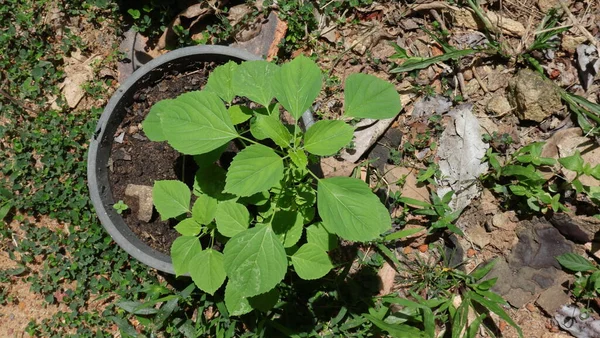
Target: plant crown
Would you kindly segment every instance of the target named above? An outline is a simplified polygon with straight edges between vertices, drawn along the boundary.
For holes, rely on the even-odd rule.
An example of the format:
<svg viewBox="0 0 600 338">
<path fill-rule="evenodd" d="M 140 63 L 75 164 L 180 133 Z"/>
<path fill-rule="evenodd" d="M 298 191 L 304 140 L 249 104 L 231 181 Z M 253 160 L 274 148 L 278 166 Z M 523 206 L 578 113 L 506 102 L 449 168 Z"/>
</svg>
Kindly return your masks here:
<svg viewBox="0 0 600 338">
<path fill-rule="evenodd" d="M 153 106 L 143 123 L 143 130 L 152 141 L 166 141 L 182 154 L 193 155 L 199 167 L 192 190 L 181 181 L 171 180 L 156 181 L 153 190 L 154 205 L 163 219 L 175 218 L 180 221 L 175 228 L 182 235 L 173 242 L 171 254 L 176 275 L 189 274 L 201 290 L 213 295 L 228 280 L 225 289 L 225 302 L 230 315 L 239 315 L 276 303 L 279 293 L 276 287 L 283 279 L 290 264 L 300 278 L 310 280 L 324 277 L 333 267 L 327 252 L 337 246 L 338 238 L 361 242 L 373 240 L 391 228 L 390 213 L 366 183 L 358 179 L 346 177 L 319 178 L 307 168 L 319 156 L 332 156 L 352 141 L 354 128 L 340 120 L 321 120 L 303 133 L 297 121 L 312 105 L 321 90 L 323 77 L 319 67 L 309 58 L 302 56 L 280 66 L 265 61 L 229 62 L 214 69 L 203 90 L 185 93 L 174 99 L 163 100 Z M 401 109 L 400 97 L 392 84 L 368 74 L 353 74 L 346 79 L 344 91 L 344 115 L 348 117 L 383 119 L 394 117 Z M 241 148 L 226 171 L 216 163 L 230 142 L 235 140 Z M 295 119 L 292 125 L 285 124 L 280 119 L 281 106 Z M 257 104 L 235 104 L 237 97 L 243 97 Z M 214 247 L 214 240 L 225 244 L 222 253 Z M 197 197 L 191 207 L 192 194 Z"/>
</svg>

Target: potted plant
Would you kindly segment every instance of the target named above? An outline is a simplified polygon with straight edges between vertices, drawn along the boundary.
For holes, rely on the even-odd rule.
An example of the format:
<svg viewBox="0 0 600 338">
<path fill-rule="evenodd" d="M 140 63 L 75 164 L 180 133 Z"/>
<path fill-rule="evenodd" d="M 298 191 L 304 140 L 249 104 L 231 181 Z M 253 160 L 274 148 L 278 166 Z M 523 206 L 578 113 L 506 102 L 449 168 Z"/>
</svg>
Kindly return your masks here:
<svg viewBox="0 0 600 338">
<path fill-rule="evenodd" d="M 180 234 L 171 247 L 171 257 L 176 275 L 189 274 L 199 289 L 212 294 L 225 285 L 225 303 L 231 315 L 240 315 L 274 302 L 278 297 L 277 286 L 291 268 L 302 279 L 317 279 L 326 275 L 333 267 L 327 252 L 337 245 L 339 238 L 350 241 L 363 242 L 374 240 L 392 227 L 389 212 L 364 181 L 347 177 L 320 178 L 307 168 L 320 157 L 334 155 L 352 141 L 354 128 L 341 120 L 320 120 L 304 132 L 299 126 L 299 118 L 313 103 L 321 91 L 322 74 L 318 66 L 307 57 L 301 56 L 280 66 L 261 60 L 240 63 L 229 62 L 214 69 L 204 89 L 183 94 L 174 99 L 163 100 L 153 106 L 143 123 L 143 131 L 153 141 L 166 142 L 181 153 L 194 155 L 199 168 L 192 188 L 179 180 L 157 180 L 152 189 L 153 204 L 163 219 L 175 219 L 178 223 L 175 228 Z M 381 119 L 394 117 L 401 110 L 400 97 L 392 84 L 368 74 L 352 74 L 346 80 L 344 86 L 344 117 Z M 229 143 L 238 142 L 240 149 L 227 168 L 215 163 Z M 283 109 L 290 114 L 294 122 L 290 124 L 283 123 L 279 116 Z"/>
<path fill-rule="evenodd" d="M 101 223 L 117 244 L 138 260 L 149 266 L 168 273 L 174 273 L 172 262 L 169 256 L 151 247 L 136 235 L 125 222 L 121 210 L 114 207 L 118 200 L 114 198 L 110 183 L 111 148 L 114 142 L 114 136 L 127 113 L 128 108 L 137 100 L 136 93 L 142 88 L 160 83 L 168 72 L 193 72 L 207 63 L 223 64 L 230 61 L 237 62 L 260 59 L 259 57 L 242 50 L 223 46 L 195 46 L 175 50 L 154 59 L 136 70 L 117 90 L 111 98 L 98 122 L 95 132 L 90 142 L 88 157 L 88 184 L 92 202 Z"/>
</svg>

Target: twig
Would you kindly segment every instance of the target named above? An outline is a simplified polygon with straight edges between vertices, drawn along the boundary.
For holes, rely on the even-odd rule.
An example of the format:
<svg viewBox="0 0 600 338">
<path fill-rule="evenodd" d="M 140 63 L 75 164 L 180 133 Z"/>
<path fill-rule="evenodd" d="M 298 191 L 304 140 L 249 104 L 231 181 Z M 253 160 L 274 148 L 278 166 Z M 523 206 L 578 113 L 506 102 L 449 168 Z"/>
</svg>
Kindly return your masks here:
<svg viewBox="0 0 600 338">
<path fill-rule="evenodd" d="M 462 73 L 463 72 L 458 72 L 456 76 L 457 76 L 458 81 L 462 95 L 463 99 L 466 100 L 469 98 L 469 97 L 467 93 L 466 86 L 464 81 L 464 77 Z"/>
<path fill-rule="evenodd" d="M 430 12 L 430 13 L 434 18 L 440 25 L 443 30 L 446 31 L 448 30 L 444 22 L 444 21 L 435 9 L 431 9 Z"/>
<path fill-rule="evenodd" d="M 588 40 L 595 46 L 598 51 L 600 51 L 600 43 L 596 39 L 586 28 L 582 26 L 578 19 L 574 16 L 568 7 L 564 2 L 559 0 L 559 2 L 562 8 L 569 17 L 575 27 L 579 29 L 581 33 L 585 35 Z"/>
<path fill-rule="evenodd" d="M 471 70 L 476 80 L 482 89 L 485 93 L 489 93 L 489 91 L 486 86 L 482 80 L 479 76 L 476 70 L 476 67 L 473 65 L 471 68 Z"/>
</svg>

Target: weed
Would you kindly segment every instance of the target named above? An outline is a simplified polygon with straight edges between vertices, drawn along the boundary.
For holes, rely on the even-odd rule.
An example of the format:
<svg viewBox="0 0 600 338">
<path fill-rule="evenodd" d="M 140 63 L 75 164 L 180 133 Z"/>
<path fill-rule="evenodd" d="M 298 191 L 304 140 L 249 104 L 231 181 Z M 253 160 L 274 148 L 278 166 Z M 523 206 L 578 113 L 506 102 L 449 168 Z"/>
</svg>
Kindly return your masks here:
<svg viewBox="0 0 600 338">
<path fill-rule="evenodd" d="M 122 214 L 125 211 L 129 209 L 128 205 L 126 204 L 121 200 L 118 201 L 118 202 L 113 205 L 113 207 L 116 211 L 118 214 Z"/>
<path fill-rule="evenodd" d="M 563 268 L 574 274 L 576 278 L 571 290 L 574 297 L 580 300 L 588 302 L 587 306 L 589 309 L 589 302 L 600 295 L 600 270 L 597 265 L 594 264 L 582 256 L 574 253 L 566 253 L 556 257 L 557 260 Z"/>
<path fill-rule="evenodd" d="M 463 235 L 463 232 L 453 224 L 458 218 L 462 210 L 452 211 L 448 204 L 452 200 L 453 191 L 450 191 L 441 198 L 435 193 L 431 193 L 431 197 L 432 203 L 422 201 L 406 197 L 402 197 L 398 198 L 398 201 L 406 205 L 414 208 L 413 213 L 416 214 L 428 216 L 431 222 L 430 227 L 430 232 L 441 229 L 448 229 L 456 234 Z"/>
</svg>

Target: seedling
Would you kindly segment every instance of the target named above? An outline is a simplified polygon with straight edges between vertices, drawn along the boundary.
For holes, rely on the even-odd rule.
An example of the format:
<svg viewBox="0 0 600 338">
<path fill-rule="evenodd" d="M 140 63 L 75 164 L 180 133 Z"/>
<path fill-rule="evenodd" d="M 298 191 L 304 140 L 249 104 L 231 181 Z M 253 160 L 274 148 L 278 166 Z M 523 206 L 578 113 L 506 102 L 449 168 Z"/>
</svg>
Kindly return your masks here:
<svg viewBox="0 0 600 338">
<path fill-rule="evenodd" d="M 118 214 L 122 214 L 125 211 L 129 209 L 128 205 L 126 204 L 121 200 L 118 201 L 118 202 L 113 205 L 113 207 L 116 211 Z"/>
<path fill-rule="evenodd" d="M 309 59 L 301 56 L 281 66 L 264 61 L 251 61 L 238 64 L 231 62 L 216 68 L 211 74 L 204 90 L 186 93 L 174 99 L 161 101 L 154 105 L 143 123 L 144 132 L 152 141 L 164 141 L 183 154 L 194 155 L 199 167 L 193 189 L 178 181 L 156 181 L 153 190 L 154 205 L 163 219 L 175 218 L 181 221 L 175 228 L 182 236 L 176 239 L 170 250 L 176 275 L 189 273 L 197 286 L 212 295 L 228 280 L 225 289 L 225 303 L 231 315 L 240 315 L 274 302 L 279 296 L 277 288 L 291 265 L 301 279 L 317 279 L 326 275 L 333 267 L 327 254 L 340 239 L 363 242 L 374 240 L 391 227 L 390 213 L 364 181 L 347 177 L 320 178 L 308 169 L 312 158 L 333 155 L 352 141 L 354 128 L 341 120 L 321 120 L 304 133 L 297 122 L 304 112 L 311 107 L 321 90 L 323 76 L 317 65 Z M 367 74 L 352 74 L 345 80 L 345 117 L 382 119 L 395 116 L 401 108 L 399 95 L 390 83 Z M 228 144 L 235 141 L 241 148 L 226 171 L 215 163 Z M 295 119 L 292 125 L 284 124 L 279 118 L 281 106 Z M 263 108 L 233 104 L 235 97 L 244 97 Z M 225 245 L 222 253 L 212 244 L 217 241 Z M 195 203 L 190 207 L 191 194 L 197 195 Z M 207 244 L 201 245 L 200 239 L 206 239 Z"/>
<path fill-rule="evenodd" d="M 576 278 L 571 291 L 577 299 L 589 301 L 597 298 L 600 294 L 600 270 L 597 265 L 594 264 L 582 256 L 574 253 L 566 253 L 556 257 L 561 266 L 570 272 L 574 273 Z"/>
<path fill-rule="evenodd" d="M 409 206 L 415 208 L 413 212 L 415 214 L 425 215 L 429 217 L 431 222 L 430 227 L 430 232 L 440 229 L 448 229 L 456 234 L 463 235 L 463 232 L 453 224 L 458 218 L 462 210 L 453 211 L 449 206 L 454 191 L 450 191 L 440 198 L 435 192 L 431 194 L 431 199 L 433 203 L 426 202 L 406 197 L 402 197 L 398 198 L 398 201 L 405 204 L 405 206 Z"/>
</svg>

